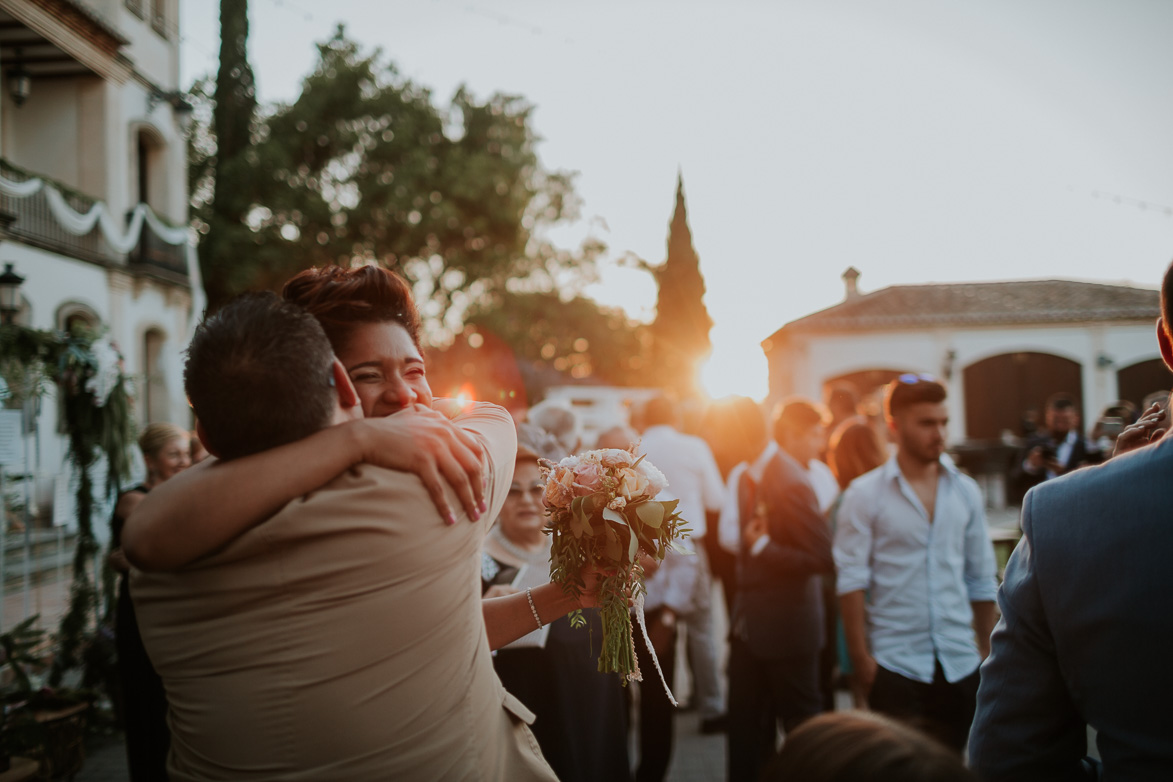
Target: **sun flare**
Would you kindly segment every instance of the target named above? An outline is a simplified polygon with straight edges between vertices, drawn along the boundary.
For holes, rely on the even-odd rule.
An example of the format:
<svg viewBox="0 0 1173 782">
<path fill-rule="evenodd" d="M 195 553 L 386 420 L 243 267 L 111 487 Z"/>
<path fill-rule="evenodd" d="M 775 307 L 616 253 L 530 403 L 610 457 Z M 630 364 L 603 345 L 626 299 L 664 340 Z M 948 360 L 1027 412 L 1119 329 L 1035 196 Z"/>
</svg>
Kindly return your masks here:
<svg viewBox="0 0 1173 782">
<path fill-rule="evenodd" d="M 756 341 L 738 341 L 731 344 L 715 343 L 712 355 L 700 368 L 701 385 L 712 400 L 732 395 L 746 396 L 756 400 L 763 400 L 769 392 L 767 361 Z"/>
</svg>

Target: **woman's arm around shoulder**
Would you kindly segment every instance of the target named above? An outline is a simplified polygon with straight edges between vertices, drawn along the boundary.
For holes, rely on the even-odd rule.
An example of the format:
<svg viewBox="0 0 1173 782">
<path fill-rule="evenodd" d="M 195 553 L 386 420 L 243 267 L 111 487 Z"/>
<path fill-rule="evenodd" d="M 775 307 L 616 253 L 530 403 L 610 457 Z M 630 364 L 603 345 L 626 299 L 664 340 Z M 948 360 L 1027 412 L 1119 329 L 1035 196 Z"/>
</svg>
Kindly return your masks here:
<svg viewBox="0 0 1173 782">
<path fill-rule="evenodd" d="M 219 549 L 249 529 L 270 517 L 292 500 L 324 485 L 352 465 L 363 463 L 419 474 L 443 517 L 451 523 L 456 519 L 444 494 L 444 482 L 452 485 L 471 519 L 479 518 L 484 492 L 484 468 L 481 463 L 481 443 L 471 433 L 432 410 L 418 406 L 381 419 L 366 419 L 329 427 L 299 441 L 230 461 L 209 459 L 157 486 L 129 516 L 123 532 L 123 547 L 130 562 L 144 571 L 177 569 Z"/>
</svg>

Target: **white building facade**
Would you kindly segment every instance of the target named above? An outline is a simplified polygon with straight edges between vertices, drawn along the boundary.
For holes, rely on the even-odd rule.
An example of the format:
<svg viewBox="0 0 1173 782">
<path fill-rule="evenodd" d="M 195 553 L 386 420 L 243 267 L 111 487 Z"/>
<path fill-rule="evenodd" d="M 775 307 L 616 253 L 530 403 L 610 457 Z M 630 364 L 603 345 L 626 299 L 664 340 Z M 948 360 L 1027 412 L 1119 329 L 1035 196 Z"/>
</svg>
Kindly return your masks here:
<svg viewBox="0 0 1173 782">
<path fill-rule="evenodd" d="M 1023 414 L 1040 412 L 1047 395 L 1061 391 L 1072 395 L 1082 407 L 1085 424 L 1122 398 L 1139 405 L 1145 395 L 1173 385 L 1161 362 L 1155 337 L 1155 322 L 1159 312 L 1159 290 L 1061 280 L 897 286 L 861 295 L 855 286 L 858 271 L 847 270 L 847 295 L 843 303 L 790 323 L 762 343 L 770 365 L 770 397 L 773 402 L 793 394 L 821 400 L 828 385 L 848 382 L 864 398 L 901 373 L 929 374 L 945 382 L 949 390 L 950 434 L 953 443 L 1000 440 L 1007 432 L 1017 436 Z"/>
<path fill-rule="evenodd" d="M 0 248 L 0 262 L 25 278 L 20 290 L 23 305 L 16 322 L 38 329 L 65 329 L 77 321 L 107 332 L 125 358 L 125 371 L 135 378 L 135 414 L 138 425 L 165 420 L 189 428 L 193 421 L 182 390 L 182 354 L 204 302 L 188 224 L 185 121 L 191 114 L 179 86 L 179 0 L 0 0 Z M 66 446 L 52 395 L 42 400 L 36 426 L 33 472 L 37 475 L 39 509 L 44 512 L 52 476 L 63 469 Z"/>
</svg>

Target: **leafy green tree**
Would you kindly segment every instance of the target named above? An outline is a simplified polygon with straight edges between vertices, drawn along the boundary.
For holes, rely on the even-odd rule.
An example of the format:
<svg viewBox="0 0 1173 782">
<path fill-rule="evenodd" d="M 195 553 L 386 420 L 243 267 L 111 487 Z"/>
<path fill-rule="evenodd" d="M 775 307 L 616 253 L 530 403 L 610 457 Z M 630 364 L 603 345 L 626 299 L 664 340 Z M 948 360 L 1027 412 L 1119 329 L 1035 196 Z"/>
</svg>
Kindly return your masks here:
<svg viewBox="0 0 1173 782">
<path fill-rule="evenodd" d="M 477 298 L 500 288 L 511 278 L 540 277 L 548 282 L 591 273 L 602 244 L 589 240 L 574 252 L 555 247 L 544 235 L 549 225 L 578 216 L 572 174 L 542 169 L 535 152 L 536 137 L 530 123 L 532 106 L 519 97 L 495 94 L 482 103 L 461 87 L 448 107 L 436 106 L 430 91 L 400 76 L 378 51 L 365 52 L 340 29 L 319 48 L 319 61 L 293 104 L 274 106 L 256 123 L 252 147 L 244 154 L 251 182 L 240 190 L 250 198 L 250 207 L 238 223 L 245 235 L 234 235 L 231 247 L 217 246 L 232 268 L 213 267 L 209 270 L 222 276 L 224 293 L 278 285 L 298 270 L 321 264 L 377 263 L 396 269 L 412 281 L 425 319 L 449 333 L 459 330 L 462 312 Z M 198 220 L 200 180 L 195 179 Z"/>
<path fill-rule="evenodd" d="M 678 175 L 675 210 L 670 226 L 667 258 L 661 266 L 653 267 L 643 266 L 653 272 L 658 286 L 657 315 L 651 326 L 653 341 L 653 363 L 658 385 L 687 397 L 696 395 L 699 391 L 696 375 L 698 364 L 711 350 L 709 335 L 713 322 L 703 302 L 705 288 L 687 219 L 682 175 Z"/>
<path fill-rule="evenodd" d="M 646 325 L 629 319 L 622 310 L 603 307 L 593 300 L 577 296 L 565 300 L 556 292 L 524 292 L 504 290 L 482 298 L 467 311 L 466 324 L 449 347 L 428 352 L 428 379 L 437 396 L 457 397 L 463 394 L 479 399 L 497 402 L 513 409 L 522 409 L 543 397 L 549 385 L 578 381 L 591 381 L 613 385 L 649 385 L 651 336 Z"/>
<path fill-rule="evenodd" d="M 639 385 L 648 379 L 650 335 L 646 326 L 630 319 L 621 309 L 603 307 L 591 299 L 578 296 L 566 300 L 555 292 L 521 292 L 505 291 L 471 308 L 466 319 L 465 336 L 471 331 L 494 335 L 509 345 L 519 360 L 580 380 L 589 378 L 612 385 Z"/>
</svg>

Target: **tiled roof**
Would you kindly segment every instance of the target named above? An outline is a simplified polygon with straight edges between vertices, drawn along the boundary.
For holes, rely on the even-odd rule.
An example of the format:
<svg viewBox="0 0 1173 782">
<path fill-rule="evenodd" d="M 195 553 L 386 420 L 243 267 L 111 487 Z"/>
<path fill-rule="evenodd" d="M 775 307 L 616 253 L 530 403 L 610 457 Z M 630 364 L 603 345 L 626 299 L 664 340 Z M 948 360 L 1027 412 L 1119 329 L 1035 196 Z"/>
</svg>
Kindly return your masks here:
<svg viewBox="0 0 1173 782">
<path fill-rule="evenodd" d="M 1020 281 L 893 286 L 849 299 L 839 304 L 788 323 L 779 332 L 847 331 L 937 326 L 1042 324 L 1129 320 L 1154 320 L 1159 315 L 1160 293 L 1156 290 L 1127 286 L 1060 280 L 1028 280 Z"/>
</svg>

